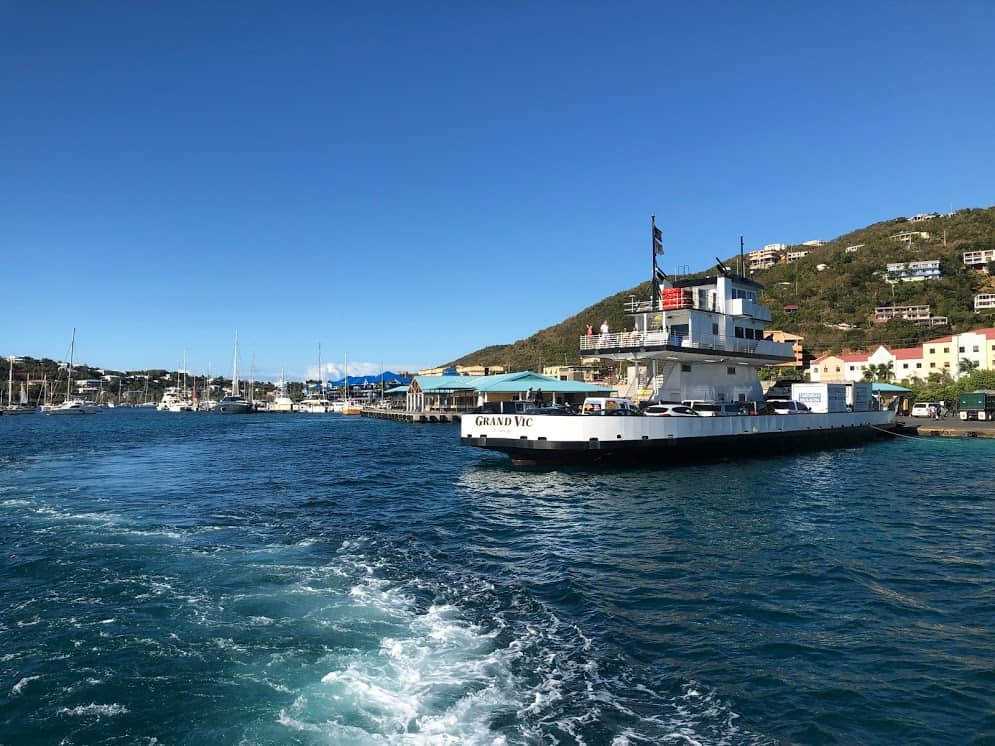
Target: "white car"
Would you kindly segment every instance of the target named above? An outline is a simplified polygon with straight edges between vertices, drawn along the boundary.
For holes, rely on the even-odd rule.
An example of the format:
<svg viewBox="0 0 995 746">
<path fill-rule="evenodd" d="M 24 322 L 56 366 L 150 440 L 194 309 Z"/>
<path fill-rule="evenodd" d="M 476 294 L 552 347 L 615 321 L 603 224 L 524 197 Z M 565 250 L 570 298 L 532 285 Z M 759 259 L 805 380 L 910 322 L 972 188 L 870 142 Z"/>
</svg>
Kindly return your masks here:
<svg viewBox="0 0 995 746">
<path fill-rule="evenodd" d="M 697 412 L 686 406 L 679 404 L 655 404 L 647 407 L 643 413 L 646 416 L 663 417 L 669 416 L 682 417 L 695 417 L 699 416 Z"/>
<path fill-rule="evenodd" d="M 936 402 L 915 402 L 912 407 L 910 414 L 913 417 L 923 417 L 927 418 L 930 417 L 930 409 L 935 408 L 938 412 L 939 408 L 939 404 Z"/>
<path fill-rule="evenodd" d="M 807 405 L 801 402 L 790 400 L 768 400 L 767 404 L 770 410 L 775 414 L 803 414 L 811 411 Z"/>
</svg>

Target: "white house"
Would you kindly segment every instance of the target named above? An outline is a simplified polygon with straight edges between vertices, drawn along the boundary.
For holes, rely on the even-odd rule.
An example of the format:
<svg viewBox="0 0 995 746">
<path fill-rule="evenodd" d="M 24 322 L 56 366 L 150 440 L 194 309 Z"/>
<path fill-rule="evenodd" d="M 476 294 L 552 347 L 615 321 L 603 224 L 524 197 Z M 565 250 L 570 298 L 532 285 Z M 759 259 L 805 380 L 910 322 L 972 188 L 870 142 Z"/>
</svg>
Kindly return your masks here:
<svg viewBox="0 0 995 746">
<path fill-rule="evenodd" d="M 991 309 L 995 309 L 995 294 L 989 293 L 985 294 L 979 294 L 974 297 L 974 310 L 977 311 Z"/>
<path fill-rule="evenodd" d="M 995 249 L 967 251 L 963 252 L 963 262 L 965 267 L 973 269 L 984 270 L 990 262 L 995 261 Z"/>
</svg>

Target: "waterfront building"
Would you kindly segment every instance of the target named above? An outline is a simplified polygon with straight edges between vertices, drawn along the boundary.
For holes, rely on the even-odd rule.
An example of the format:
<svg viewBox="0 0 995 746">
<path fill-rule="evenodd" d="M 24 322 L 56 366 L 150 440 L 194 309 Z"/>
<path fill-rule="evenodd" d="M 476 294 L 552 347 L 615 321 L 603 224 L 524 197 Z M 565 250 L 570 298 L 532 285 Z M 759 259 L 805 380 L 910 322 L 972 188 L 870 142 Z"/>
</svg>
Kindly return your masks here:
<svg viewBox="0 0 995 746">
<path fill-rule="evenodd" d="M 496 375 L 480 376 L 462 376 L 456 375 L 426 376 L 418 375 L 413 378 L 406 392 L 406 410 L 417 412 L 464 413 L 486 404 L 517 401 L 529 401 L 530 392 L 534 398 L 537 391 L 541 390 L 545 405 L 559 405 L 564 403 L 579 404 L 587 396 L 608 396 L 614 393 L 614 389 L 579 381 L 561 380 L 529 371 Z"/>
<path fill-rule="evenodd" d="M 969 372 L 962 361 L 968 361 L 971 369 L 995 370 L 995 328 L 983 328 L 930 340 L 917 347 L 891 349 L 881 345 L 872 353 L 849 353 L 834 355 L 827 353 L 812 360 L 808 367 L 810 381 L 815 382 L 835 382 L 840 383 L 863 380 L 864 371 L 880 364 L 892 364 L 893 380 L 928 380 L 929 374 L 941 374 L 945 372 L 955 379 Z"/>
</svg>

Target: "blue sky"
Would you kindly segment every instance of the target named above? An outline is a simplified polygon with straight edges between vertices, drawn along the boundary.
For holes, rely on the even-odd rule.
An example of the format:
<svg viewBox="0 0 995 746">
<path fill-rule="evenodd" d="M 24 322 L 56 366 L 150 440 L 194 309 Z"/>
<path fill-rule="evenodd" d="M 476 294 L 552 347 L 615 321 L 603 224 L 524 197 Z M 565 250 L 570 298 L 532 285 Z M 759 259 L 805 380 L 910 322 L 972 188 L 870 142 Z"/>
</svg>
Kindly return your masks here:
<svg viewBox="0 0 995 746">
<path fill-rule="evenodd" d="M 353 374 L 439 365 L 482 346 L 520 339 L 648 278 L 650 214 L 665 231 L 664 269 L 700 270 L 737 251 L 741 232 L 749 250 L 767 243 L 826 239 L 890 216 L 995 204 L 995 58 L 992 54 L 993 3 L 636 3 L 89 3 L 0 2 L 0 225 L 4 310 L 0 320 L 0 353 L 65 358 L 74 325 L 80 360 L 123 370 L 178 366 L 185 352 L 190 371 L 228 372 L 236 328 L 243 371 L 253 360 L 259 378 L 313 374 L 319 342 L 334 375 L 348 356 Z"/>
</svg>

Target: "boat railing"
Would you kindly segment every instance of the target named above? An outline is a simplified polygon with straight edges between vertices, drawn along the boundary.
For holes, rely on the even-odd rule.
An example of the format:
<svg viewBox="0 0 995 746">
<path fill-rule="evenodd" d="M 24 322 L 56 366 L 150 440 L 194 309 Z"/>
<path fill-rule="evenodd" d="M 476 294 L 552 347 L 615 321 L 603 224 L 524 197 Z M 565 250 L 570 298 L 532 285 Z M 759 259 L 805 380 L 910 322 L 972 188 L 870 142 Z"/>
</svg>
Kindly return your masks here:
<svg viewBox="0 0 995 746">
<path fill-rule="evenodd" d="M 789 357 L 793 355 L 792 345 L 785 343 L 779 343 L 765 339 L 749 339 L 716 335 L 710 335 L 704 339 L 694 340 L 689 337 L 658 330 L 645 332 L 635 330 L 624 332 L 586 335 L 579 338 L 580 352 L 601 352 L 635 350 L 648 347 L 676 347 L 688 349 L 737 353 L 749 353 Z"/>
</svg>

